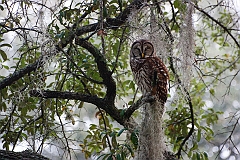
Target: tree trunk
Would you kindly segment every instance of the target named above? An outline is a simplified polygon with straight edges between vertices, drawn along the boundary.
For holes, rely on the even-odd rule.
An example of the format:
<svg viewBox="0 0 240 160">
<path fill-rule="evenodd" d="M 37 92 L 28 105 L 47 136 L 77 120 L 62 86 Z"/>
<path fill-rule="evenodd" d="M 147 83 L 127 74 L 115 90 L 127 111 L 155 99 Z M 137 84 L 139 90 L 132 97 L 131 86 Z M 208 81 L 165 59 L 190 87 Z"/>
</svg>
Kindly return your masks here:
<svg viewBox="0 0 240 160">
<path fill-rule="evenodd" d="M 154 101 L 156 102 L 145 104 L 143 107 L 143 120 L 141 126 L 139 137 L 139 146 L 137 160 L 161 160 L 165 159 L 163 155 L 166 149 L 164 141 L 164 133 L 162 127 L 162 118 L 164 110 L 164 105 L 157 101 Z"/>
</svg>

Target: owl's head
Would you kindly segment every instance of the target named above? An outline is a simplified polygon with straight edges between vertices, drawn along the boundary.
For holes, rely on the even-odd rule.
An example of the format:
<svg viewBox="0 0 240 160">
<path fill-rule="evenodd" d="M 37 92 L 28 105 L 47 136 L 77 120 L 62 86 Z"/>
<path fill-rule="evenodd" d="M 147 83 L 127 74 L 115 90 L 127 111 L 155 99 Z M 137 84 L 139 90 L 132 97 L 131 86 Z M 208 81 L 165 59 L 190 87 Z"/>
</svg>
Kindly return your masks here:
<svg viewBox="0 0 240 160">
<path fill-rule="evenodd" d="M 149 57 L 154 57 L 155 55 L 154 47 L 152 43 L 149 41 L 144 39 L 140 39 L 140 40 L 135 41 L 132 45 L 130 53 L 130 58 L 139 58 L 143 59 Z"/>
</svg>

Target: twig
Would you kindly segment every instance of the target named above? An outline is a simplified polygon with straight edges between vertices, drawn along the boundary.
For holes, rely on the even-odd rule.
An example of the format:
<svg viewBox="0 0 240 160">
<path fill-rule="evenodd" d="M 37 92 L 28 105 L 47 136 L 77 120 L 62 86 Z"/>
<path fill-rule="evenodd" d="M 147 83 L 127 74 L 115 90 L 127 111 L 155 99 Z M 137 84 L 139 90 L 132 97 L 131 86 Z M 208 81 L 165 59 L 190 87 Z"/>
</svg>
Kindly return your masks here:
<svg viewBox="0 0 240 160">
<path fill-rule="evenodd" d="M 197 10 L 201 12 L 209 18 L 218 25 L 226 32 L 227 32 L 227 33 L 233 40 L 238 47 L 239 48 L 240 48 L 240 44 L 239 42 L 229 30 L 226 26 L 224 26 L 221 22 L 217 20 L 201 8 L 194 4 L 195 3 L 190 2 L 188 2 L 192 4 L 190 5 L 193 5 Z"/>
<path fill-rule="evenodd" d="M 17 107 L 15 104 L 14 107 L 11 112 L 8 119 L 7 123 L 3 126 L 2 127 L 0 131 L 0 133 L 1 135 L 8 126 L 8 131 L 10 127 L 10 122 L 12 121 L 13 117 L 13 115 Z"/>
<path fill-rule="evenodd" d="M 70 157 L 70 160 L 71 160 L 71 154 L 70 147 L 68 142 L 68 138 L 66 136 L 64 126 L 62 122 L 61 118 L 58 111 L 58 104 L 57 106 L 58 102 L 57 103 L 58 99 L 56 99 L 56 108 L 55 106 L 56 111 L 56 115 L 58 116 L 60 123 L 63 135 L 64 138 L 66 143 L 68 153 Z"/>
<path fill-rule="evenodd" d="M 141 97 L 138 101 L 137 99 L 137 102 L 133 104 L 125 111 L 124 115 L 124 119 L 129 119 L 133 112 L 139 108 L 144 104 L 148 103 L 152 103 L 155 102 L 155 97 L 154 97 L 150 95 L 148 96 Z"/>
<path fill-rule="evenodd" d="M 40 116 L 35 119 L 31 119 L 31 120 L 24 124 L 24 126 L 22 126 L 20 130 L 17 135 L 17 136 L 13 144 L 13 146 L 12 150 L 14 150 L 16 145 L 19 138 L 22 133 L 23 130 L 29 125 L 41 119 L 42 117 L 43 119 L 43 115 L 41 114 Z"/>
<path fill-rule="evenodd" d="M 102 54 L 105 55 L 105 47 L 104 32 L 104 15 L 103 14 L 104 4 L 103 0 L 100 0 L 100 6 L 99 4 L 100 8 L 100 27 L 101 35 L 100 33 L 101 39 L 102 44 L 101 42 L 102 45 Z"/>
<path fill-rule="evenodd" d="M 98 109 L 103 119 L 104 127 L 105 132 L 107 133 L 107 126 L 105 118 L 103 113 L 100 107 L 97 106 Z M 106 134 L 107 142 L 109 146 L 110 152 L 112 149 L 112 148 L 109 138 L 108 134 L 107 136 Z"/>
<path fill-rule="evenodd" d="M 224 147 L 228 140 L 232 141 L 231 138 L 237 125 L 238 125 L 238 120 L 239 122 L 240 117 L 238 118 L 237 119 L 234 125 L 233 124 L 233 128 L 230 132 L 230 134 L 227 138 L 222 144 L 221 146 L 222 146 L 219 150 L 218 155 L 217 153 L 216 160 L 217 158 Z M 239 150 L 235 147 L 235 148 L 238 152 L 239 154 Z M 232 143 L 234 144 L 233 141 Z"/>
<path fill-rule="evenodd" d="M 66 53 L 62 48 L 61 50 L 67 58 L 77 69 L 83 76 L 83 77 L 92 82 L 98 84 L 102 84 L 104 83 L 93 79 L 86 75 L 84 71 L 82 71 L 82 70 L 74 61 L 70 55 L 69 57 L 69 53 Z M 71 45 L 69 49 L 70 51 L 71 47 Z M 74 74 L 73 72 L 72 74 Z"/>
<path fill-rule="evenodd" d="M 111 72 L 111 74 L 113 74 L 117 66 L 118 59 L 120 55 L 121 47 L 123 43 L 124 40 L 123 39 L 126 29 L 126 27 L 125 27 L 122 32 L 122 34 L 120 38 L 120 42 L 118 48 L 115 62 L 113 68 Z"/>
</svg>

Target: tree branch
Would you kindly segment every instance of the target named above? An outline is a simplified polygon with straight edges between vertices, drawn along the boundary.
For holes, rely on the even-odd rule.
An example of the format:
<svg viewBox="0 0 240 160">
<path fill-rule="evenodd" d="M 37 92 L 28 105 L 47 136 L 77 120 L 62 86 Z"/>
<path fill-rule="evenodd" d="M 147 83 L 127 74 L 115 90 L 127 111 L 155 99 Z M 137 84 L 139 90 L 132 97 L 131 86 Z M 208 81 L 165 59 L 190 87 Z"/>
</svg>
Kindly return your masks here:
<svg viewBox="0 0 240 160">
<path fill-rule="evenodd" d="M 61 128 L 61 130 L 63 134 L 63 138 L 65 139 L 66 145 L 67 150 L 69 155 L 69 159 L 71 159 L 71 152 L 69 144 L 68 139 L 65 132 L 64 125 L 62 121 L 61 116 L 59 113 L 58 108 L 58 107 L 57 103 L 58 105 L 57 100 L 56 98 L 56 103 L 55 107 L 56 111 L 56 114 L 59 120 Z M 63 144 L 65 144 L 64 142 Z"/>
<path fill-rule="evenodd" d="M 41 155 L 30 150 L 26 150 L 21 152 L 16 152 L 4 150 L 0 150 L 0 155 L 1 159 L 9 159 L 13 160 L 24 159 L 32 159 L 45 160 L 49 160 L 49 159 Z"/>
<path fill-rule="evenodd" d="M 29 92 L 30 96 L 36 97 L 49 98 L 54 98 L 65 99 L 78 100 L 93 104 L 100 108 L 104 110 L 114 119 L 120 124 L 124 126 L 126 125 L 122 116 L 120 116 L 120 111 L 112 104 L 107 103 L 107 100 L 105 99 L 100 98 L 95 95 L 88 95 L 79 93 L 71 92 L 50 91 L 49 91 L 32 90 Z"/>
<path fill-rule="evenodd" d="M 120 27 L 120 26 L 126 22 L 133 8 L 134 9 L 139 9 L 144 5 L 143 0 L 134 0 L 131 4 L 126 7 L 124 11 L 119 14 L 116 18 L 108 18 L 107 17 L 106 22 L 103 23 L 103 27 L 109 29 L 116 29 Z M 79 36 L 86 33 L 92 32 L 97 30 L 101 27 L 99 23 L 95 23 L 93 24 L 88 25 L 78 28 L 76 31 L 76 35 Z"/>
<path fill-rule="evenodd" d="M 48 91 L 36 90 L 32 90 L 29 92 L 30 96 L 36 97 L 49 98 L 55 98 L 64 99 L 79 100 L 93 104 L 98 106 L 103 104 L 103 99 L 102 99 L 98 97 L 97 96 L 84 94 L 72 92 L 68 92 L 52 91 Z M 104 109 L 104 107 L 101 108 Z"/>
<path fill-rule="evenodd" d="M 226 32 L 227 32 L 227 33 L 233 40 L 238 47 L 239 48 L 240 48 L 240 44 L 239 42 L 230 31 L 229 29 L 220 22 L 213 17 L 201 8 L 200 8 L 196 5 L 195 4 L 190 2 L 191 4 L 192 5 L 199 11 L 201 12 L 209 18 L 218 25 Z"/>
<path fill-rule="evenodd" d="M 64 99 L 75 100 L 79 100 L 96 105 L 99 108 L 104 110 L 113 118 L 120 124 L 127 128 L 129 127 L 128 121 L 131 121 L 130 118 L 133 112 L 143 105 L 141 104 L 147 103 L 151 103 L 155 101 L 155 99 L 153 96 L 145 97 L 140 98 L 139 100 L 126 110 L 126 111 L 123 117 L 122 115 L 121 117 L 120 112 L 114 105 L 112 106 L 107 105 L 106 100 L 93 95 L 88 95 L 79 93 L 71 92 L 50 91 L 31 90 L 30 93 L 29 91 L 30 96 L 36 97 L 47 98 L 55 98 Z"/>
<path fill-rule="evenodd" d="M 0 80 L 0 90 L 4 89 L 7 86 L 9 86 L 16 81 L 21 78 L 25 75 L 35 70 L 40 67 L 41 67 L 41 59 L 43 58 L 39 58 L 38 60 L 22 69 L 19 70 L 14 72 L 12 75 L 10 75 L 2 80 L 1 82 Z"/>
<path fill-rule="evenodd" d="M 137 102 L 133 104 L 125 111 L 124 115 L 124 119 L 129 119 L 131 115 L 132 115 L 134 111 L 140 108 L 143 104 L 155 102 L 155 97 L 150 95 L 148 96 L 141 97 L 138 101 L 137 99 Z"/>
<path fill-rule="evenodd" d="M 114 103 L 115 98 L 116 94 L 116 84 L 112 76 L 112 74 L 107 65 L 107 63 L 103 54 L 94 46 L 89 42 L 81 39 L 76 39 L 76 44 L 77 44 L 88 50 L 94 57 L 98 67 L 99 73 L 103 80 L 103 82 L 107 89 L 105 99 L 108 101 L 106 102 L 111 104 L 111 107 Z"/>
</svg>

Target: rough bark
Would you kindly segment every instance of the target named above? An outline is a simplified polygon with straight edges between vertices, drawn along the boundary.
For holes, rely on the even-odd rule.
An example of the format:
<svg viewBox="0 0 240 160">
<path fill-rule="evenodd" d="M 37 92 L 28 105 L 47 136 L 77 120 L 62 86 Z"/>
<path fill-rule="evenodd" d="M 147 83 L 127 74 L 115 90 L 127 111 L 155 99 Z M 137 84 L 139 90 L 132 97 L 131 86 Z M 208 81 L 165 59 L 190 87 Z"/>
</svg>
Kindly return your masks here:
<svg viewBox="0 0 240 160">
<path fill-rule="evenodd" d="M 162 118 L 164 110 L 164 106 L 162 104 L 157 101 L 154 102 L 149 104 L 145 104 L 143 108 L 143 119 L 139 136 L 139 145 L 138 156 L 137 160 L 163 160 L 163 154 L 166 149 L 164 141 L 164 133 L 162 127 Z"/>
<path fill-rule="evenodd" d="M 0 160 L 21 160 L 19 159 L 24 160 L 47 160 L 49 159 L 41 155 L 30 150 L 26 150 L 21 152 L 17 152 L 2 150 L 0 150 Z"/>
</svg>

